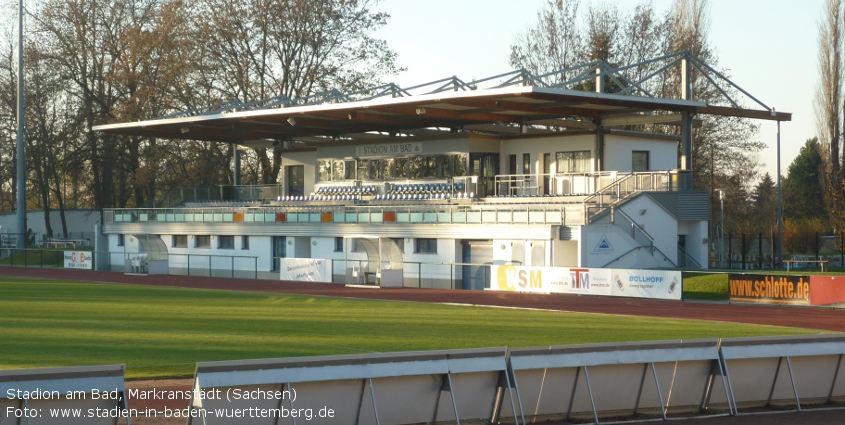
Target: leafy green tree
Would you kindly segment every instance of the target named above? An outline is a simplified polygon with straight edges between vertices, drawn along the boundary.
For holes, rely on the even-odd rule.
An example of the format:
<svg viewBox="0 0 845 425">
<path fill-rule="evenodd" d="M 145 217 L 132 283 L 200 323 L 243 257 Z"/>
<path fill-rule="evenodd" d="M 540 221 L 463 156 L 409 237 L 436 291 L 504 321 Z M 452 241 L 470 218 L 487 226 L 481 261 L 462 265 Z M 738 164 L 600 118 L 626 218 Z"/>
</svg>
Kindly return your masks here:
<svg viewBox="0 0 845 425">
<path fill-rule="evenodd" d="M 797 156 L 789 166 L 786 177 L 783 182 L 784 208 L 784 215 L 791 218 L 800 219 L 825 218 L 825 202 L 822 181 L 823 162 L 819 150 L 819 143 L 817 137 L 807 140 Z"/>
</svg>

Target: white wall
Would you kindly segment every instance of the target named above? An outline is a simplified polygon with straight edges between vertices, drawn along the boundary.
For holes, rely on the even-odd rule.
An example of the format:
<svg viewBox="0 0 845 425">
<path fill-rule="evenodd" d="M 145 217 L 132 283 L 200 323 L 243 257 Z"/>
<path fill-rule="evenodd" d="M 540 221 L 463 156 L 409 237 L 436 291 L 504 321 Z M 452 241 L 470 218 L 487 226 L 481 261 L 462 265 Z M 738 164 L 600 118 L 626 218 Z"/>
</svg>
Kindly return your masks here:
<svg viewBox="0 0 845 425">
<path fill-rule="evenodd" d="M 580 267 L 603 267 L 613 260 L 627 253 L 637 246 L 635 242 L 630 236 L 630 232 L 626 232 L 622 227 L 612 224 L 592 224 L 581 228 L 581 237 L 579 241 L 581 252 L 581 262 Z M 608 247 L 600 247 L 602 240 L 607 240 Z M 615 262 L 612 267 L 619 267 Z"/>
<path fill-rule="evenodd" d="M 708 256 L 709 256 L 707 239 L 708 235 L 708 221 L 678 221 L 678 234 L 686 235 L 686 251 L 692 257 L 703 267 L 708 268 Z"/>
<path fill-rule="evenodd" d="M 649 151 L 649 171 L 678 169 L 678 158 L 677 141 L 671 140 L 653 139 L 615 135 L 605 135 L 605 158 L 604 169 L 609 171 L 632 172 L 632 151 Z"/>
<path fill-rule="evenodd" d="M 577 240 L 573 241 L 559 240 L 555 239 L 552 243 L 553 255 L 552 266 L 557 267 L 576 267 L 580 264 L 579 251 L 579 244 Z"/>
<path fill-rule="evenodd" d="M 511 174 L 509 168 L 509 155 L 517 155 L 517 174 L 522 174 L 522 157 L 523 153 L 529 153 L 531 158 L 531 174 L 542 174 L 543 169 L 542 154 L 547 153 L 551 154 L 551 160 L 550 173 L 556 173 L 556 165 L 555 156 L 556 152 L 571 151 L 583 151 L 587 150 L 591 152 L 591 158 L 595 160 L 595 135 L 583 135 L 534 138 L 509 138 L 502 141 L 500 161 L 500 174 Z M 591 171 L 595 162 L 591 161 Z"/>
<path fill-rule="evenodd" d="M 678 221 L 661 207 L 646 196 L 640 196 L 622 205 L 621 209 L 626 213 L 650 235 L 653 237 L 655 246 L 659 249 L 673 262 L 677 264 L 677 251 Z"/>
</svg>

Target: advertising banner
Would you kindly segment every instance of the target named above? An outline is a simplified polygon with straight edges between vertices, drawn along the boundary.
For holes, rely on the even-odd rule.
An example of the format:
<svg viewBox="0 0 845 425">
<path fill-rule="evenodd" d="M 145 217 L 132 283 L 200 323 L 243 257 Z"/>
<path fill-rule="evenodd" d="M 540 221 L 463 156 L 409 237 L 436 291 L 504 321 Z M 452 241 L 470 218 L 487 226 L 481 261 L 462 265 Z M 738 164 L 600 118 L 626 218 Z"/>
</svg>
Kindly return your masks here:
<svg viewBox="0 0 845 425">
<path fill-rule="evenodd" d="M 332 261 L 325 259 L 287 258 L 280 258 L 280 274 L 281 280 L 291 281 L 332 282 Z"/>
<path fill-rule="evenodd" d="M 493 265 L 491 269 L 491 285 L 490 290 L 522 292 L 580 294 L 681 300 L 681 273 L 676 271 L 639 270 L 617 269 L 505 266 Z"/>
<path fill-rule="evenodd" d="M 809 305 L 810 297 L 810 276 L 765 275 L 751 274 L 729 274 L 729 286 L 730 300 L 735 301 Z"/>
<path fill-rule="evenodd" d="M 665 299 L 680 300 L 682 297 L 682 276 L 680 271 L 646 270 L 622 269 L 609 269 L 612 273 L 613 282 L 612 287 L 612 295 L 617 296 L 658 299 Z"/>
<path fill-rule="evenodd" d="M 64 268 L 83 269 L 92 270 L 92 262 L 93 256 L 91 251 L 64 251 Z"/>
</svg>

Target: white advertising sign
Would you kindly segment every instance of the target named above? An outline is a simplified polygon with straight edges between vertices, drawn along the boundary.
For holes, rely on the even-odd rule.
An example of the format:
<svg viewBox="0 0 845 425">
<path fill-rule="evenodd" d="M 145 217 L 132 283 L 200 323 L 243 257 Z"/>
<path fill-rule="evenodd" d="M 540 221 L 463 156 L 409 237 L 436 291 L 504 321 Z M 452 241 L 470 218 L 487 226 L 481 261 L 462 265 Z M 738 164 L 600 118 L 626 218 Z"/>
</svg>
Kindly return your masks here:
<svg viewBox="0 0 845 425">
<path fill-rule="evenodd" d="M 542 293 L 556 293 L 579 294 L 681 300 L 681 272 L 675 271 L 581 268 L 502 266 L 492 265 L 491 270 L 491 290 Z"/>
<path fill-rule="evenodd" d="M 493 265 L 491 269 L 491 289 L 501 291 L 531 292 L 540 293 L 562 293 L 604 295 L 611 295 L 611 287 L 610 276 L 606 269 L 570 268 L 546 267 L 500 266 Z"/>
<path fill-rule="evenodd" d="M 332 261 L 325 259 L 287 258 L 281 258 L 280 273 L 281 280 L 291 281 L 332 282 Z"/>
<path fill-rule="evenodd" d="M 682 279 L 680 271 L 644 270 L 622 269 L 609 269 L 613 276 L 612 295 L 617 296 L 645 298 L 660 299 L 666 299 L 681 300 L 682 290 Z"/>
<path fill-rule="evenodd" d="M 92 252 L 86 251 L 64 251 L 64 268 L 83 269 L 92 270 Z"/>
</svg>

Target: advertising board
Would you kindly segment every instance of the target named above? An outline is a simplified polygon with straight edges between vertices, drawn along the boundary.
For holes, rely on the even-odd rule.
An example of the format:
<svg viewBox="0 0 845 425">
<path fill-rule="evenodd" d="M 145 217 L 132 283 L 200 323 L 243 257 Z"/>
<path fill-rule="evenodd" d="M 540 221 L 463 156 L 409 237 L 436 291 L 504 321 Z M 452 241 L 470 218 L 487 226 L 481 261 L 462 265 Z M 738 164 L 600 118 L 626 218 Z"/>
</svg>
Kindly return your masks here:
<svg viewBox="0 0 845 425">
<path fill-rule="evenodd" d="M 735 301 L 809 305 L 811 289 L 809 276 L 766 275 L 758 274 L 729 274 L 729 290 L 730 300 Z"/>
<path fill-rule="evenodd" d="M 280 258 L 280 279 L 286 281 L 332 282 L 332 261 L 325 259 L 291 258 Z"/>
<path fill-rule="evenodd" d="M 64 251 L 64 268 L 83 269 L 92 270 L 92 262 L 93 256 L 91 251 Z"/>
<path fill-rule="evenodd" d="M 537 267 L 494 265 L 491 268 L 491 290 L 520 292 L 578 294 L 681 300 L 681 273 L 676 271 L 617 269 L 583 268 Z"/>
</svg>

